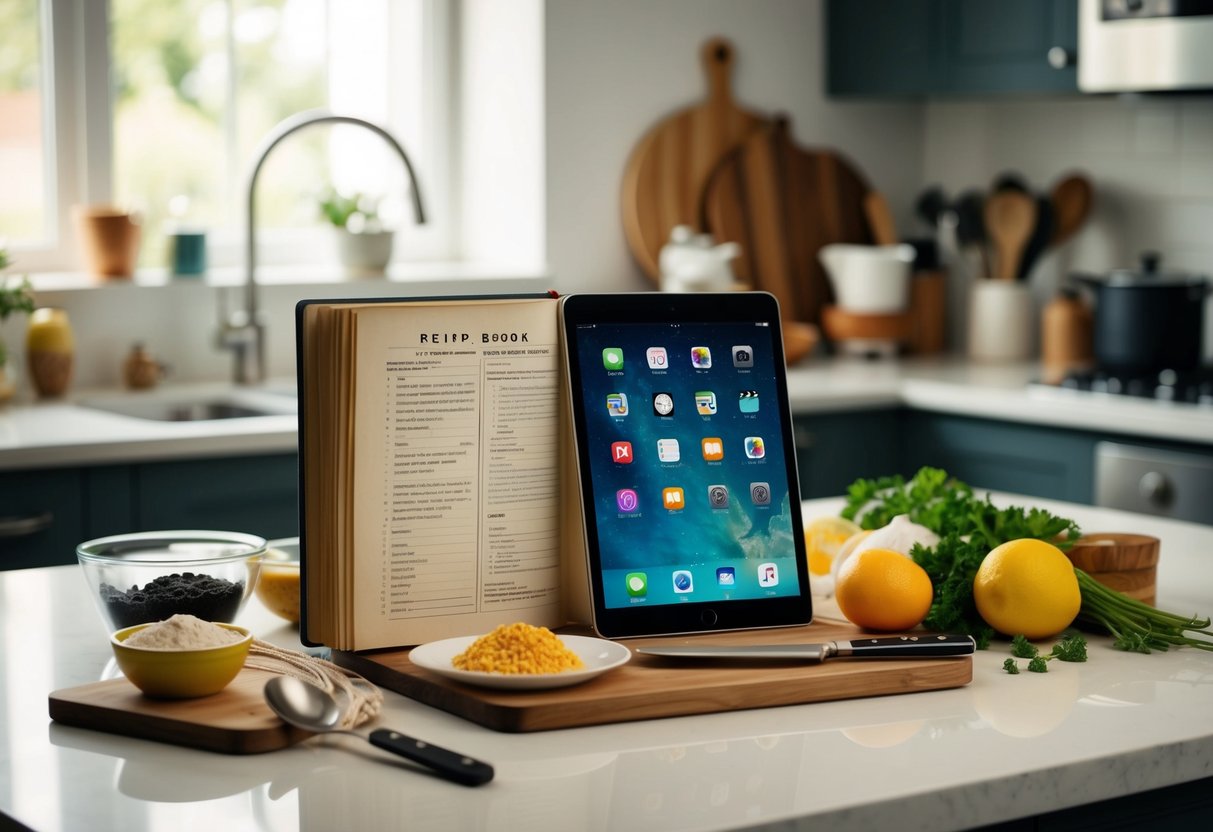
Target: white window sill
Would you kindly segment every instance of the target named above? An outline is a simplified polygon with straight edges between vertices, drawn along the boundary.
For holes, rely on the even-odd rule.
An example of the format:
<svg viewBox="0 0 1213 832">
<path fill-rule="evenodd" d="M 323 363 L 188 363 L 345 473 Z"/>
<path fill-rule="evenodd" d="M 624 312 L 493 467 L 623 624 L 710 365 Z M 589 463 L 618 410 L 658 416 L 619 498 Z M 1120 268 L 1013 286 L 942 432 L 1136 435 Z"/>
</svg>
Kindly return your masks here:
<svg viewBox="0 0 1213 832">
<path fill-rule="evenodd" d="M 258 266 L 257 283 L 263 286 L 328 286 L 357 285 L 360 289 L 384 283 L 429 295 L 434 288 L 449 294 L 476 294 L 488 292 L 545 291 L 551 287 L 552 279 L 547 268 L 460 261 L 391 263 L 385 275 L 351 276 L 333 264 L 300 266 L 270 265 Z M 146 288 L 150 289 L 174 286 L 204 285 L 214 287 L 242 287 L 245 283 L 245 273 L 242 267 L 215 268 L 199 276 L 173 276 L 164 269 L 141 269 L 131 278 L 106 279 L 82 272 L 45 272 L 28 274 L 35 292 L 79 292 L 114 289 Z"/>
</svg>

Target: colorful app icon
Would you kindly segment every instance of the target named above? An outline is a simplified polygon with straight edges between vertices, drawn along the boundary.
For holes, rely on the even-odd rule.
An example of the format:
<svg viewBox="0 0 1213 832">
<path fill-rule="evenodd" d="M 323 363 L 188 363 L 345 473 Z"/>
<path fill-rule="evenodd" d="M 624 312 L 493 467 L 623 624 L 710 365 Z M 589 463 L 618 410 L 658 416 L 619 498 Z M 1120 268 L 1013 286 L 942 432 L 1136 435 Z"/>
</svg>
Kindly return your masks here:
<svg viewBox="0 0 1213 832">
<path fill-rule="evenodd" d="M 753 368 L 754 362 L 752 348 L 747 345 L 734 345 L 732 348 L 732 357 L 734 367 L 741 368 Z"/>
<path fill-rule="evenodd" d="M 692 366 L 698 369 L 706 369 L 711 368 L 712 364 L 711 352 L 709 347 L 703 346 L 694 346 L 691 350 L 691 356 Z"/>
<path fill-rule="evenodd" d="M 715 509 L 724 509 L 729 507 L 729 494 L 727 486 L 720 484 L 708 485 L 708 497 L 709 505 Z"/>
<path fill-rule="evenodd" d="M 756 505 L 770 505 L 771 501 L 771 496 L 769 483 L 765 482 L 750 482 L 750 492 L 752 503 Z"/>
<path fill-rule="evenodd" d="M 668 356 L 666 348 L 662 347 L 649 347 L 646 351 L 646 357 L 649 368 L 655 370 L 663 370 L 668 368 Z"/>
<path fill-rule="evenodd" d="M 630 597 L 643 597 L 647 595 L 647 574 L 642 572 L 633 572 L 625 574 L 625 586 L 627 593 Z"/>
<path fill-rule="evenodd" d="M 751 459 L 762 459 L 765 455 L 765 444 L 761 437 L 752 436 L 744 438 L 744 444 L 746 456 Z"/>
<path fill-rule="evenodd" d="M 626 394 L 620 393 L 611 393 L 607 395 L 606 401 L 608 413 L 613 416 L 628 416 L 628 402 Z"/>
<path fill-rule="evenodd" d="M 633 461 L 633 450 L 631 442 L 623 441 L 613 442 L 611 446 L 611 455 L 614 462 L 620 464 L 631 464 Z"/>
<path fill-rule="evenodd" d="M 633 512 L 637 509 L 639 501 L 637 492 L 633 489 L 625 489 L 617 490 L 616 495 L 617 506 L 620 512 Z"/>
<path fill-rule="evenodd" d="M 653 410 L 655 415 L 660 416 L 672 416 L 674 409 L 674 400 L 672 394 L 665 392 L 656 392 L 653 397 Z"/>
<path fill-rule="evenodd" d="M 672 576 L 672 580 L 674 592 L 681 594 L 689 593 L 693 591 L 693 580 L 692 573 L 687 570 L 675 570 Z"/>
<path fill-rule="evenodd" d="M 609 347 L 602 350 L 602 357 L 604 368 L 608 370 L 622 370 L 624 363 L 623 352 L 621 348 L 615 347 Z"/>
<path fill-rule="evenodd" d="M 695 399 L 697 410 L 700 415 L 715 415 L 717 411 L 717 400 L 714 392 L 710 391 L 697 391 L 695 394 Z"/>
<path fill-rule="evenodd" d="M 701 446 L 703 458 L 707 461 L 718 461 L 724 458 L 723 440 L 718 437 L 708 437 L 701 440 Z"/>
<path fill-rule="evenodd" d="M 680 461 L 680 450 L 679 441 L 674 438 L 662 438 L 657 440 L 657 451 L 659 461 L 665 463 L 675 463 Z"/>
<path fill-rule="evenodd" d="M 760 587 L 773 587 L 779 584 L 778 570 L 775 563 L 768 562 L 759 564 L 758 569 L 758 579 Z"/>
<path fill-rule="evenodd" d="M 716 571 L 716 578 L 718 586 L 727 587 L 735 586 L 736 581 L 735 574 L 735 569 L 732 567 L 719 567 Z"/>
<path fill-rule="evenodd" d="M 752 390 L 743 390 L 739 392 L 739 408 L 741 413 L 757 413 L 760 408 L 760 400 L 758 391 Z"/>
<path fill-rule="evenodd" d="M 663 504 L 666 509 L 673 510 L 682 510 L 685 506 L 685 500 L 684 489 L 680 487 L 667 487 L 663 489 Z"/>
</svg>

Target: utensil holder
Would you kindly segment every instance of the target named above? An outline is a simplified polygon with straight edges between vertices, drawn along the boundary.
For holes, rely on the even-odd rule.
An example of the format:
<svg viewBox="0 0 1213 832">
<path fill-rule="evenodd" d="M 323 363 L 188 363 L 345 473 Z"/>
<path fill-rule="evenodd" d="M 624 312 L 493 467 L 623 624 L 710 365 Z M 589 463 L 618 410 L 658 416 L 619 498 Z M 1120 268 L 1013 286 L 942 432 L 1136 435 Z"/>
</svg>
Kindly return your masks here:
<svg viewBox="0 0 1213 832">
<path fill-rule="evenodd" d="M 968 330 L 968 351 L 970 358 L 981 361 L 1000 362 L 1022 361 L 1031 358 L 1035 341 L 1034 328 L 1035 320 L 1033 299 L 1028 285 L 1017 282 L 985 279 L 976 281 L 971 288 L 969 303 Z"/>
</svg>

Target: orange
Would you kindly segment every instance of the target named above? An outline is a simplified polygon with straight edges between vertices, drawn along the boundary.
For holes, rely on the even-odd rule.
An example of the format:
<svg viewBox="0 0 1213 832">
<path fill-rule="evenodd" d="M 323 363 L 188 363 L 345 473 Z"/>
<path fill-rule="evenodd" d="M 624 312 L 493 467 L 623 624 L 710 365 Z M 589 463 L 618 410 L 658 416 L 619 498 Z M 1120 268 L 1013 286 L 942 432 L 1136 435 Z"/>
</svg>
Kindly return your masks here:
<svg viewBox="0 0 1213 832">
<path fill-rule="evenodd" d="M 925 570 L 908 557 L 894 550 L 873 548 L 851 555 L 840 567 L 835 590 L 836 600 L 843 615 L 854 624 L 865 629 L 887 631 L 907 630 L 916 626 L 927 616 L 933 596 L 933 588 Z"/>
<path fill-rule="evenodd" d="M 974 579 L 973 590 L 974 600 L 979 614 L 993 628 L 1006 635 L 1023 635 L 1030 639 L 1044 638 L 1059 633 L 1073 622 L 1081 607 L 1081 594 L 1072 563 L 1059 548 L 1042 540 L 1026 538 L 1007 542 L 990 551 L 981 564 Z"/>
<path fill-rule="evenodd" d="M 855 534 L 861 532 L 861 527 L 849 520 L 836 516 L 823 516 L 814 519 L 806 524 L 804 529 L 808 567 L 811 575 L 820 576 L 828 575 L 831 570 L 831 565 L 843 544 Z"/>
</svg>

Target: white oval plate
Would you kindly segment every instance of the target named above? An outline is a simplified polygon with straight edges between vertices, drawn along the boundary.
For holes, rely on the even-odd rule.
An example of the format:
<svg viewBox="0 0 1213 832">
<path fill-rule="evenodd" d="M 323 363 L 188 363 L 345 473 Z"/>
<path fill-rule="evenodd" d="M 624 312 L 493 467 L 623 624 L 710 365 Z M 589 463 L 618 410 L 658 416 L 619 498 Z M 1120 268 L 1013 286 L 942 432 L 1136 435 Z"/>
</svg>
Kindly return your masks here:
<svg viewBox="0 0 1213 832">
<path fill-rule="evenodd" d="M 477 686 L 504 689 L 523 689 L 536 690 L 563 687 L 582 683 L 624 664 L 632 657 L 630 649 L 616 642 L 584 636 L 559 635 L 564 645 L 578 655 L 585 665 L 585 669 L 543 674 L 505 674 L 462 670 L 452 666 L 452 659 L 471 645 L 479 636 L 456 637 L 420 645 L 409 652 L 409 659 L 413 664 L 450 679 Z"/>
</svg>

